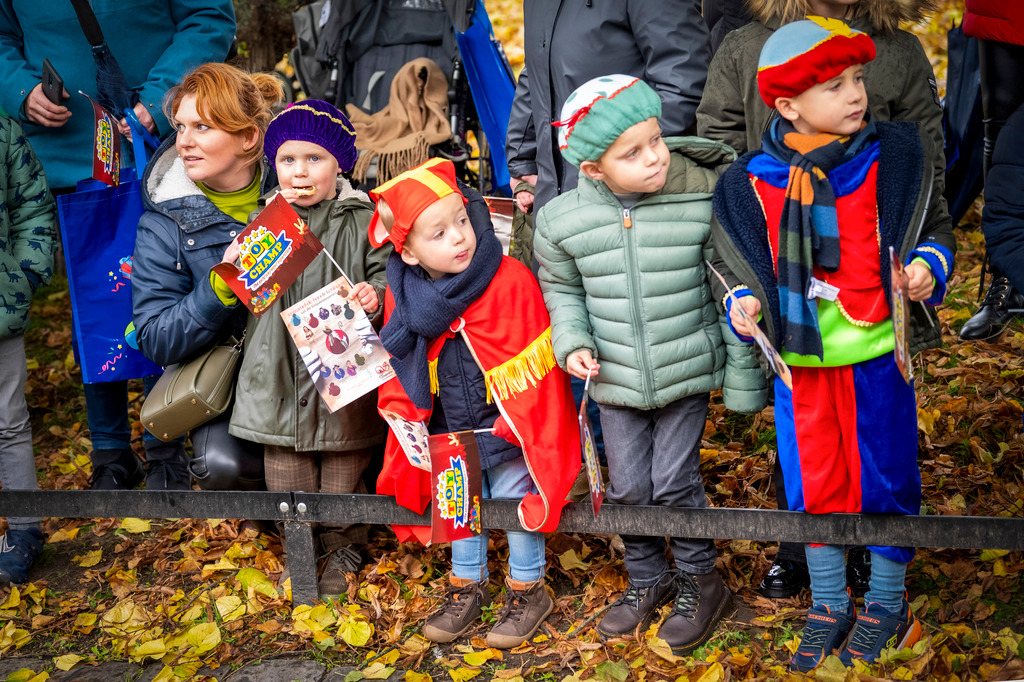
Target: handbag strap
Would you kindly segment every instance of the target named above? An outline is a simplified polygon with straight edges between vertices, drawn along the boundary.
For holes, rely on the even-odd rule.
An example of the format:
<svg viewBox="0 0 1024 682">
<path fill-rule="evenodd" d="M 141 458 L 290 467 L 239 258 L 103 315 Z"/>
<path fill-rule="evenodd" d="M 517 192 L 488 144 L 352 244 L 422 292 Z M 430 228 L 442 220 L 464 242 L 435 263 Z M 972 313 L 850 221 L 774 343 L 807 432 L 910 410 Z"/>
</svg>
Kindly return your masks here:
<svg viewBox="0 0 1024 682">
<path fill-rule="evenodd" d="M 84 34 L 90 44 L 95 47 L 101 45 L 104 41 L 103 34 L 92 8 L 89 0 L 70 0 L 73 7 Z"/>
</svg>

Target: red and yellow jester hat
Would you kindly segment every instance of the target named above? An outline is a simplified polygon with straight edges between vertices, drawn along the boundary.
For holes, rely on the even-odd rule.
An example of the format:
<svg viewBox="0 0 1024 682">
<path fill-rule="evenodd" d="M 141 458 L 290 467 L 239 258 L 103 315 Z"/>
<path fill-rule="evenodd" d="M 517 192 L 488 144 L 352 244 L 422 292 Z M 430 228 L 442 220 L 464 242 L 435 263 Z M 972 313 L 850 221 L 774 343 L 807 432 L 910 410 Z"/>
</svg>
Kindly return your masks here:
<svg viewBox="0 0 1024 682">
<path fill-rule="evenodd" d="M 774 109 L 778 97 L 795 97 L 817 84 L 830 80 L 852 65 L 863 64 L 873 60 L 876 52 L 874 43 L 867 34 L 853 29 L 841 20 L 810 16 L 806 20 L 796 21 L 778 28 L 766 41 L 760 53 L 757 78 L 759 92 L 769 108 Z"/>
<path fill-rule="evenodd" d="M 369 241 L 376 248 L 381 246 L 389 240 L 397 253 L 401 253 L 407 237 L 415 221 L 427 207 L 449 194 L 458 194 L 465 204 L 467 201 L 458 188 L 453 162 L 445 159 L 432 158 L 370 191 L 370 196 L 375 202 L 383 197 L 394 216 L 394 223 L 389 233 L 381 222 L 377 210 L 373 215 L 369 227 Z"/>
</svg>

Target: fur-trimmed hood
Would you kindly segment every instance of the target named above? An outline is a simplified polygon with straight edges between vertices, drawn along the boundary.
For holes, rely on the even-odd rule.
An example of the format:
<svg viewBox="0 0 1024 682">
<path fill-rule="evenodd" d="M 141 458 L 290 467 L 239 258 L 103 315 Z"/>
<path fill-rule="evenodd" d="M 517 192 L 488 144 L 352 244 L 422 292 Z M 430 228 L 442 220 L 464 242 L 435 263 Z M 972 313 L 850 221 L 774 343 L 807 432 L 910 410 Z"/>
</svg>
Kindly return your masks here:
<svg viewBox="0 0 1024 682">
<path fill-rule="evenodd" d="M 875 32 L 891 32 L 897 30 L 902 23 L 919 23 L 928 14 L 936 10 L 936 3 L 932 0 L 859 0 L 851 8 L 848 20 L 864 24 Z M 753 18 L 772 28 L 803 18 L 809 11 L 808 0 L 745 0 Z"/>
</svg>

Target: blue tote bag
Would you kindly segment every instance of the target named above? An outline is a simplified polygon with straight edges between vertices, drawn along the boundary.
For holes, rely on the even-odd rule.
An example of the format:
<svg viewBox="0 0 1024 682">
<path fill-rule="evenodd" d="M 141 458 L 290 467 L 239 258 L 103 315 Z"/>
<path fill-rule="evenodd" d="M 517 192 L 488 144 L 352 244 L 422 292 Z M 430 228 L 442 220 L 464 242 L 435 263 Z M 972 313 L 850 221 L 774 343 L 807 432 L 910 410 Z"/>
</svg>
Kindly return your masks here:
<svg viewBox="0 0 1024 682">
<path fill-rule="evenodd" d="M 143 212 L 140 177 L 146 162 L 145 144 L 132 126 L 136 168 L 121 168 L 119 186 L 113 187 L 91 179 L 79 181 L 76 192 L 56 197 L 73 312 L 73 328 L 76 353 L 85 383 L 96 383 L 138 378 L 161 373 L 162 368 L 145 357 L 138 349 L 132 320 L 131 271 L 138 221 Z"/>
</svg>

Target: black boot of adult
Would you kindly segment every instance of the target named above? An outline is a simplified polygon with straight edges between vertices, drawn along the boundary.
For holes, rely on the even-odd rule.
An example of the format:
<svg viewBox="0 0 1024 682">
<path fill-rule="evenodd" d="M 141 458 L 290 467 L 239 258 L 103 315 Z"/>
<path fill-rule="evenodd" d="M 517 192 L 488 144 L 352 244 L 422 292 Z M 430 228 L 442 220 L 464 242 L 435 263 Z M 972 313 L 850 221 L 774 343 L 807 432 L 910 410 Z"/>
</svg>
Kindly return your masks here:
<svg viewBox="0 0 1024 682">
<path fill-rule="evenodd" d="M 1010 321 L 1024 312 L 1024 294 L 1014 289 L 1007 278 L 1003 276 L 997 276 L 993 272 L 993 279 L 978 310 L 960 330 L 959 336 L 960 340 L 977 340 L 990 341 L 999 336 Z"/>
<path fill-rule="evenodd" d="M 90 488 L 94 490 L 130 490 L 143 481 L 143 467 L 138 457 L 128 448 L 122 449 L 101 449 L 93 450 L 90 454 L 93 471 L 89 480 Z"/>
<path fill-rule="evenodd" d="M 793 597 L 810 586 L 810 582 L 803 545 L 791 542 L 782 542 L 773 563 L 768 573 L 758 586 L 758 590 L 763 596 L 774 599 Z M 789 510 L 781 467 L 776 459 L 773 479 L 776 495 L 778 510 Z"/>
<path fill-rule="evenodd" d="M 191 478 L 188 471 L 186 454 L 181 439 L 170 442 L 160 442 L 146 445 L 146 490 L 191 490 Z"/>
</svg>

